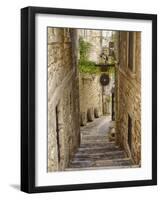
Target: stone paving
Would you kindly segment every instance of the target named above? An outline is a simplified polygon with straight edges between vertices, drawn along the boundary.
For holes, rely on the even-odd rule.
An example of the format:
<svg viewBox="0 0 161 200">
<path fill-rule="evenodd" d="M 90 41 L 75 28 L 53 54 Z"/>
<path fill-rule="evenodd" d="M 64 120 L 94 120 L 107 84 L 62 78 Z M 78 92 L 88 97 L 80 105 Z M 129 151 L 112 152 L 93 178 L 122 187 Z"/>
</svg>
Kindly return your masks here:
<svg viewBox="0 0 161 200">
<path fill-rule="evenodd" d="M 113 126 L 113 122 L 111 121 L 110 117 L 106 116 L 103 116 L 99 118 L 94 120 L 94 121 L 89 123 L 85 126 L 81 127 L 81 144 L 73 158 L 70 162 L 69 167 L 65 170 L 69 171 L 72 170 L 76 170 L 106 168 L 125 168 L 134 167 L 134 166 L 131 159 L 126 156 L 125 152 L 116 145 L 115 142 L 110 142 L 108 138 L 109 131 L 111 126 Z"/>
</svg>

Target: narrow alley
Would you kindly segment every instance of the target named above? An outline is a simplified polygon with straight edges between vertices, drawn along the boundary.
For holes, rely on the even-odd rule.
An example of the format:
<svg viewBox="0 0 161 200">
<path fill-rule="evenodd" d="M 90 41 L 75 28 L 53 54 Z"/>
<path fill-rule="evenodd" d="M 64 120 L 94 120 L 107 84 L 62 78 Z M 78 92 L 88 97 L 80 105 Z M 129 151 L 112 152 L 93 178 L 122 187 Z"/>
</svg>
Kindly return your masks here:
<svg viewBox="0 0 161 200">
<path fill-rule="evenodd" d="M 141 32 L 129 31 L 123 31 L 68 28 L 60 28 L 48 27 L 48 146 L 47 172 L 66 171 L 75 171 L 93 169 L 115 169 L 141 167 L 142 162 L 141 157 Z"/>
</svg>

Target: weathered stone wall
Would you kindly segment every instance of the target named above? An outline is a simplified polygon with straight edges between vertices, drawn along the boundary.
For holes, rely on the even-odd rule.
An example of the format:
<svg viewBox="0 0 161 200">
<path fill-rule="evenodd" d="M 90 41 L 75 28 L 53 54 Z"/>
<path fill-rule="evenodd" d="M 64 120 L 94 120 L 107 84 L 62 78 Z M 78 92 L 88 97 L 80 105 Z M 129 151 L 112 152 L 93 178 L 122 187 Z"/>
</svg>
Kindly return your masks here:
<svg viewBox="0 0 161 200">
<path fill-rule="evenodd" d="M 92 30 L 80 29 L 78 30 L 79 38 L 81 35 L 85 41 L 90 43 L 91 45 L 88 57 L 89 60 L 94 62 L 99 63 L 100 61 L 100 55 L 102 51 L 102 31 L 96 30 Z"/>
<path fill-rule="evenodd" d="M 79 86 L 80 106 L 80 113 L 81 119 L 82 121 L 82 116 L 85 121 L 88 121 L 88 112 L 90 112 L 92 116 L 92 118 L 101 116 L 102 115 L 110 115 L 111 113 L 111 90 L 113 83 L 112 77 L 108 86 L 104 86 L 103 88 L 100 82 L 100 78 L 101 74 L 94 74 L 80 73 L 79 76 Z"/>
<path fill-rule="evenodd" d="M 79 79 L 77 65 L 77 36 L 75 30 L 70 29 L 56 28 L 48 28 L 48 172 L 63 170 L 67 167 L 70 159 L 79 145 L 80 140 L 79 123 Z"/>
<path fill-rule="evenodd" d="M 120 59 L 120 63 L 116 70 L 116 123 L 117 141 L 120 145 L 124 147 L 128 155 L 131 156 L 135 164 L 140 164 L 141 158 L 141 57 L 140 59 L 141 51 L 141 32 L 134 32 L 134 68 L 132 72 L 128 66 L 128 42 L 129 32 L 120 32 L 120 40 L 119 44 L 120 50 L 119 55 Z M 130 116 L 132 120 L 132 129 L 131 144 L 131 148 L 129 147 L 128 140 L 128 116 Z"/>
<path fill-rule="evenodd" d="M 111 80 L 111 83 L 107 86 L 102 87 L 100 83 L 100 79 L 101 73 L 99 74 L 94 74 L 80 73 L 79 79 L 80 107 L 81 125 L 85 125 L 88 117 L 87 118 L 89 109 L 92 116 L 91 118 L 94 118 L 94 113 L 97 117 L 98 116 L 105 114 L 111 114 L 111 88 L 113 83 Z M 110 41 L 112 36 L 112 31 L 93 30 L 83 29 L 78 29 L 78 36 L 83 38 L 83 40 L 90 43 L 91 45 L 90 50 L 88 56 L 88 60 L 92 61 L 96 63 L 100 63 L 101 62 L 101 58 L 100 56 L 103 50 L 103 47 L 108 47 Z M 85 121 L 86 122 L 82 123 L 82 118 L 84 122 Z"/>
<path fill-rule="evenodd" d="M 86 116 L 89 109 L 91 109 L 92 115 L 94 115 L 94 109 L 97 109 L 99 113 L 99 115 L 102 115 L 102 87 L 99 80 L 100 76 L 100 75 L 81 73 L 80 72 L 79 81 L 79 85 L 80 103 L 80 114 L 84 113 L 85 117 Z"/>
</svg>

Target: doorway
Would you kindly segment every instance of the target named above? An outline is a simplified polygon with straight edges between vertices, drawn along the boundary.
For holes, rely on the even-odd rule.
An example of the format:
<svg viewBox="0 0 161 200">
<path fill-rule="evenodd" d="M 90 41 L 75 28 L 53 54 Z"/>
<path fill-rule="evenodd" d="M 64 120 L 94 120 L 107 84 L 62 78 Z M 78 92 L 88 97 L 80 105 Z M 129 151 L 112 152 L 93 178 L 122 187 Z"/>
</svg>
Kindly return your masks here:
<svg viewBox="0 0 161 200">
<path fill-rule="evenodd" d="M 59 126 L 59 117 L 58 104 L 55 109 L 56 123 L 56 134 L 57 148 L 58 162 L 58 166 L 60 163 L 60 136 L 59 129 L 60 131 Z"/>
<path fill-rule="evenodd" d="M 132 144 L 131 145 L 132 141 L 131 143 L 132 135 L 132 117 L 131 119 L 130 115 L 128 115 L 128 144 L 131 151 L 131 146 Z"/>
</svg>

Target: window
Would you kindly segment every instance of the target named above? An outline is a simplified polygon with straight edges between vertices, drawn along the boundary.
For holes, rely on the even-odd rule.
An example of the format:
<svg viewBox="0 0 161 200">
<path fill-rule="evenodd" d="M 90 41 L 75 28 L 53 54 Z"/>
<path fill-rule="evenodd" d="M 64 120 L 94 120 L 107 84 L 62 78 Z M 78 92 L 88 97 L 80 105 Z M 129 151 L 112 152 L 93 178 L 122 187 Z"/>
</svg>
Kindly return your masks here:
<svg viewBox="0 0 161 200">
<path fill-rule="evenodd" d="M 128 68 L 133 72 L 134 72 L 135 66 L 135 32 L 129 32 L 128 47 Z"/>
<path fill-rule="evenodd" d="M 119 34 L 119 39 L 118 37 L 119 41 L 119 48 L 118 46 L 119 50 L 118 49 L 119 53 L 119 65 L 122 70 L 125 70 L 128 64 L 128 58 L 127 60 L 128 56 L 128 42 L 129 44 L 128 39 L 129 39 L 128 34 L 129 36 L 128 32 L 125 31 L 121 31 Z"/>
</svg>

